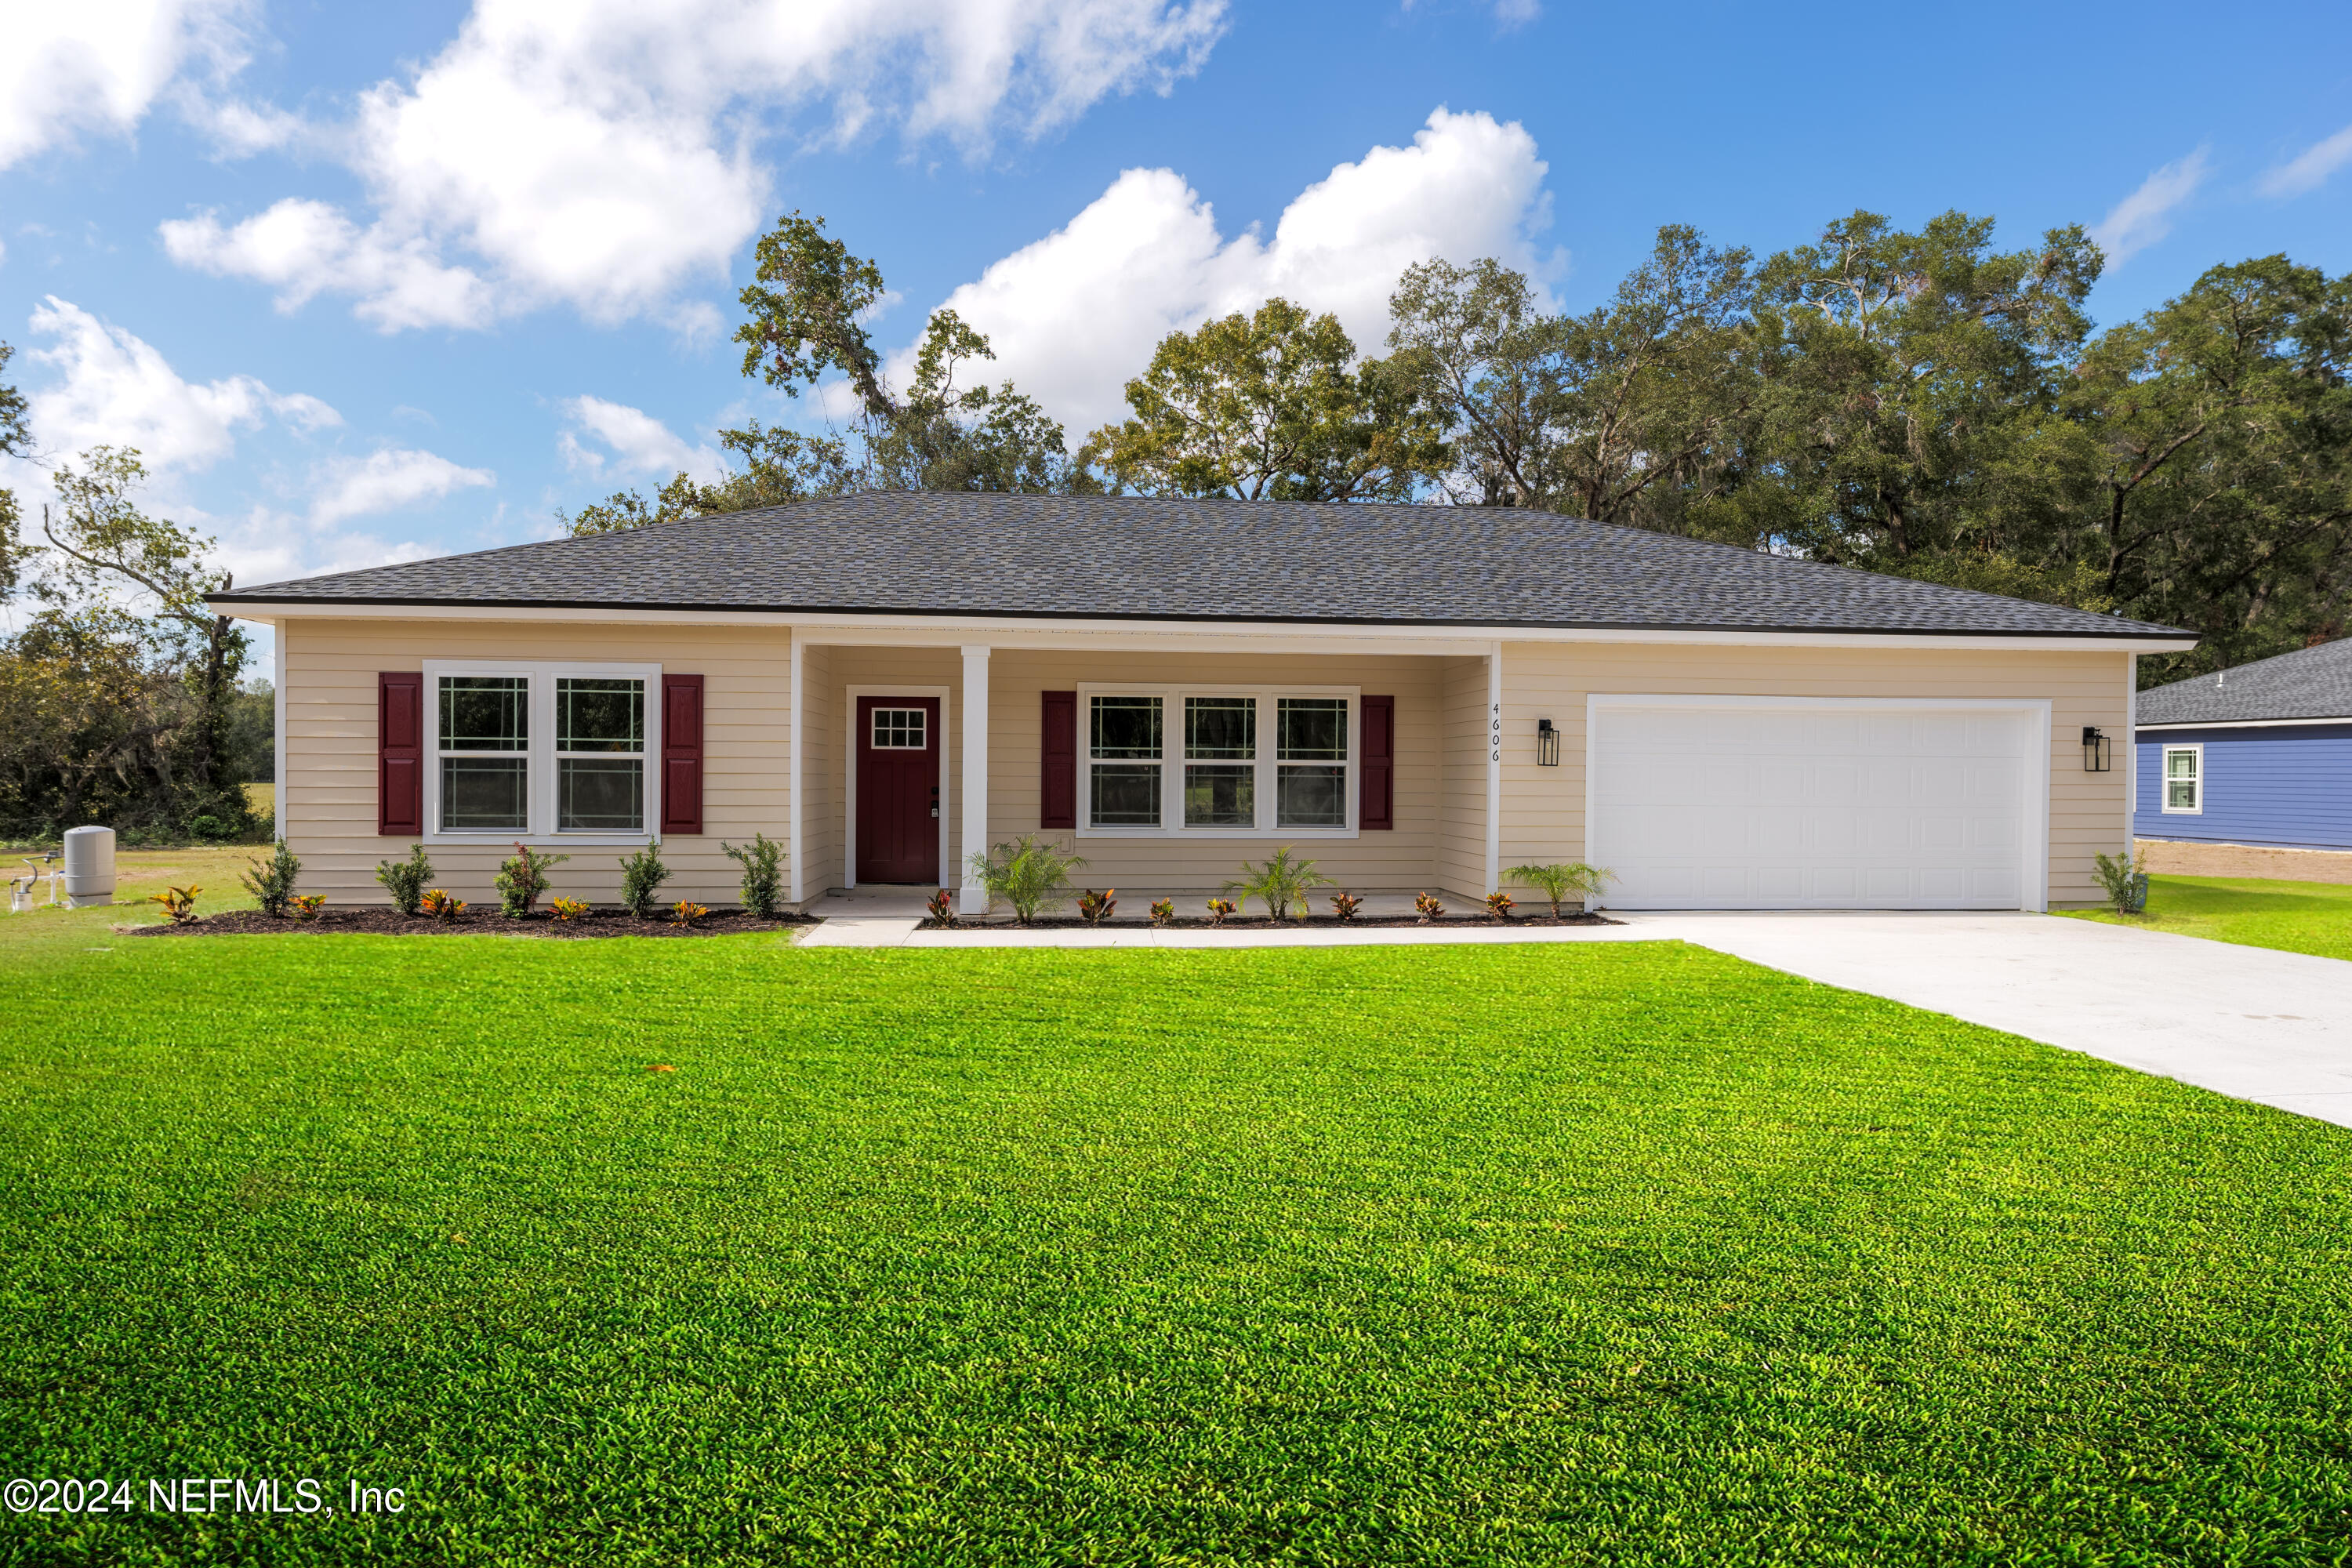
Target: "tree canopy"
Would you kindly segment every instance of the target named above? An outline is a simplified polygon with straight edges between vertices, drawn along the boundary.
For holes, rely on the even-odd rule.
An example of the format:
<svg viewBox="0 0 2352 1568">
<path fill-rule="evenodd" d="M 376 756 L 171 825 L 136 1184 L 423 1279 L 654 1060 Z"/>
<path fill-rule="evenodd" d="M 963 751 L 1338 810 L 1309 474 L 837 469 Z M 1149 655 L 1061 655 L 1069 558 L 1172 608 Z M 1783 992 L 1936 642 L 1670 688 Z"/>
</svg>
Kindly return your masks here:
<svg viewBox="0 0 2352 1568">
<path fill-rule="evenodd" d="M 734 466 L 715 484 L 680 474 L 649 500 L 626 490 L 565 521 L 590 532 L 865 489 L 1118 490 L 1243 499 L 1415 501 L 1545 510 L 2187 626 L 2205 640 L 2196 654 L 2143 661 L 2149 682 L 2343 636 L 2352 569 L 2352 281 L 2273 256 L 2212 268 L 2177 299 L 2101 331 L 2087 312 L 2105 259 L 2080 225 L 2005 250 L 1989 216 L 1947 211 L 1913 230 L 1863 210 L 1825 225 L 1815 240 L 1763 258 L 1671 224 L 1603 301 L 1580 314 L 1549 310 L 1535 281 L 1495 258 L 1408 267 L 1392 295 L 1385 358 L 1365 355 L 1336 318 L 1279 298 L 1168 334 L 1124 391 L 1129 412 L 1068 455 L 1061 426 L 1009 383 L 991 387 L 970 373 L 994 357 L 987 339 L 949 310 L 929 317 L 897 387 L 867 325 L 889 299 L 880 269 L 799 213 L 761 239 L 737 337 L 746 376 L 849 410 L 846 427 L 820 434 L 754 424 L 719 436 Z"/>
</svg>

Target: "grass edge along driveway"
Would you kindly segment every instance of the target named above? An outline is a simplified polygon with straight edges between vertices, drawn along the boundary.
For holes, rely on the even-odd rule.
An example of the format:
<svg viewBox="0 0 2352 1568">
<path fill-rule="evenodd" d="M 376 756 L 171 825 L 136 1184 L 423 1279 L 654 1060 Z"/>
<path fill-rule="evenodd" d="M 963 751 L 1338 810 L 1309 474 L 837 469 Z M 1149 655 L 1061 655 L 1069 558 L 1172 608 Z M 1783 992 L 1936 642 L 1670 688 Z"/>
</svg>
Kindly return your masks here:
<svg viewBox="0 0 2352 1568">
<path fill-rule="evenodd" d="M 2352 885 L 2244 879 L 2224 879 L 2152 875 L 2146 914 L 2127 917 L 2105 910 L 2059 911 L 2067 917 L 2352 961 Z"/>
<path fill-rule="evenodd" d="M 0 1132 L 0 1447 L 13 1474 L 297 1477 L 405 1489 L 401 1517 L 0 1517 L 0 1560 L 166 1562 L 1420 1563 L 2339 1562 L 2347 1535 L 2351 1133 L 1678 944 L 1289 952 L 798 952 L 762 939 L 571 944 L 259 937 L 18 951 Z"/>
</svg>

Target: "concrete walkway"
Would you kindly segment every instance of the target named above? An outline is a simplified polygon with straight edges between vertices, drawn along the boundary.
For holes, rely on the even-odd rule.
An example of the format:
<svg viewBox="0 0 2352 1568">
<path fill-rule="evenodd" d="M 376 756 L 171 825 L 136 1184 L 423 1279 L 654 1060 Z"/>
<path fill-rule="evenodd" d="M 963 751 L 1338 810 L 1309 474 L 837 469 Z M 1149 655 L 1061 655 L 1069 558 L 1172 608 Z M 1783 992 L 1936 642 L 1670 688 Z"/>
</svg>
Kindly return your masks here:
<svg viewBox="0 0 2352 1568">
<path fill-rule="evenodd" d="M 943 931 L 919 929 L 919 898 L 851 895 L 829 897 L 811 910 L 827 918 L 802 944 L 924 947 L 1045 946 L 1183 949 L 1683 940 L 1818 982 L 1867 993 L 2340 1125 L 2352 1126 L 2352 963 L 2081 921 L 2028 914 L 1738 913 L 1619 914 L 1616 927 L 1465 926 L 1242 931 L 1024 930 L 1000 924 Z M 1410 913 L 1410 898 L 1397 898 L 1398 910 L 1368 899 L 1367 914 Z"/>
</svg>

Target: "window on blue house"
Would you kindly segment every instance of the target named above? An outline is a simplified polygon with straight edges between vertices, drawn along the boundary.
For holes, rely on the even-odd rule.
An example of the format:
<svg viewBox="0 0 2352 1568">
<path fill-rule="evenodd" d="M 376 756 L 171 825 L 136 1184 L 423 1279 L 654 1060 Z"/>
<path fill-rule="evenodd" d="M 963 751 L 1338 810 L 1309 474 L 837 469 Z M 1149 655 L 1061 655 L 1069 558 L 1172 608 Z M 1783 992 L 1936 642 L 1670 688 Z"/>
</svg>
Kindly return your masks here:
<svg viewBox="0 0 2352 1568">
<path fill-rule="evenodd" d="M 2163 749 L 2163 812 L 2169 814 L 2201 814 L 2201 745 L 2168 746 Z"/>
</svg>

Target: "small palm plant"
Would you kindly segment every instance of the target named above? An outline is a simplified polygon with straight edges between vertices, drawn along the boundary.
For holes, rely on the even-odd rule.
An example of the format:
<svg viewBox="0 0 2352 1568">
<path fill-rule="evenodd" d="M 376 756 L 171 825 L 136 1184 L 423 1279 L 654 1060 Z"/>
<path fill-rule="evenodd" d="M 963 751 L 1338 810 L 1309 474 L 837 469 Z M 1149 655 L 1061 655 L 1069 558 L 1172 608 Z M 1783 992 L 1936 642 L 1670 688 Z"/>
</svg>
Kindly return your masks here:
<svg viewBox="0 0 2352 1568">
<path fill-rule="evenodd" d="M 999 898 L 1012 905 L 1018 924 L 1030 925 L 1040 911 L 1055 907 L 1069 897 L 1069 873 L 1087 863 L 1076 854 L 1065 854 L 1030 834 L 997 846 L 987 855 L 975 853 L 970 859 L 973 874 L 989 895 L 992 906 Z"/>
<path fill-rule="evenodd" d="M 1307 916 L 1308 896 L 1313 887 L 1334 885 L 1332 879 L 1318 873 L 1315 860 L 1293 859 L 1293 849 L 1284 846 L 1259 866 L 1242 864 L 1243 878 L 1222 884 L 1220 893 L 1240 892 L 1243 905 L 1255 899 L 1265 902 L 1271 920 L 1286 920 L 1295 905 L 1302 921 Z"/>
<path fill-rule="evenodd" d="M 1561 919 L 1561 904 L 1572 896 L 1590 906 L 1614 875 L 1611 872 L 1581 862 L 1570 863 L 1532 864 L 1512 868 L 1508 873 L 1510 880 L 1539 889 L 1545 895 L 1555 919 Z"/>
</svg>

